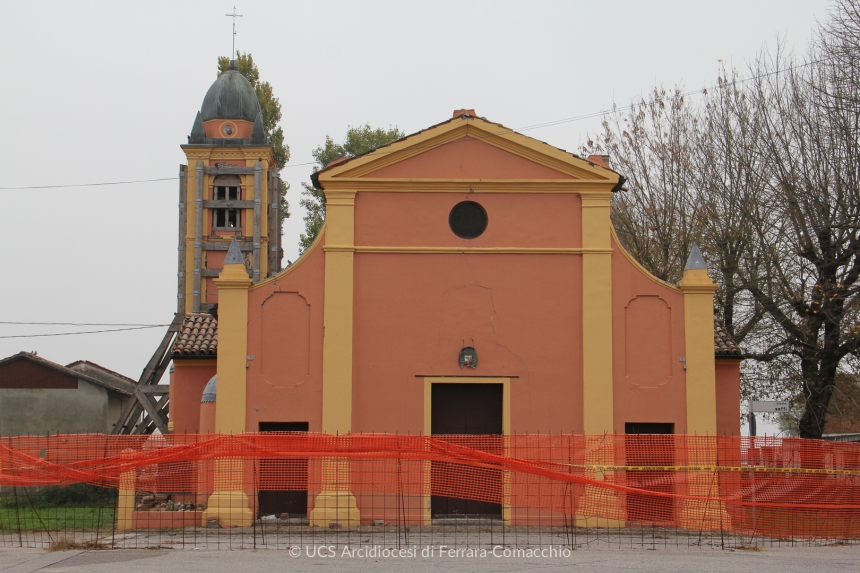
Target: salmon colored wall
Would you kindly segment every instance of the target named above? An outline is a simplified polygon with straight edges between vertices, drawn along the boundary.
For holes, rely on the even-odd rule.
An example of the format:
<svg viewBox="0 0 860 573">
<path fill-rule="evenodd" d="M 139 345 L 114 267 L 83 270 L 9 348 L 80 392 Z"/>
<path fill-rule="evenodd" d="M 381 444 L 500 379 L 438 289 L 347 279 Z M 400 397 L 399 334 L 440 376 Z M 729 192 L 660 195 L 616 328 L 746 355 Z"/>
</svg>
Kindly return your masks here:
<svg viewBox="0 0 860 573">
<path fill-rule="evenodd" d="M 461 179 L 573 179 L 573 177 L 531 161 L 482 141 L 467 136 L 462 138 L 436 147 L 410 158 L 372 172 L 367 177 L 400 178 Z"/>
<path fill-rule="evenodd" d="M 206 268 L 210 268 L 219 269 L 223 268 L 223 263 L 226 257 L 226 251 L 207 251 Z"/>
<path fill-rule="evenodd" d="M 199 433 L 204 434 L 215 434 L 216 410 L 216 402 L 201 402 L 199 405 Z"/>
<path fill-rule="evenodd" d="M 355 204 L 355 244 L 359 246 L 486 247 L 526 247 L 577 248 L 581 246 L 581 200 L 578 194 L 530 194 L 376 193 L 357 193 Z M 488 216 L 487 230 L 477 239 L 460 239 L 449 229 L 448 218 L 451 210 L 456 204 L 467 200 L 477 202 L 483 206 Z"/>
<path fill-rule="evenodd" d="M 173 429 L 174 433 L 198 433 L 200 421 L 200 410 L 202 393 L 206 384 L 216 372 L 215 360 L 209 359 L 201 359 L 198 366 L 195 359 L 183 359 L 181 363 L 177 365 L 171 377 L 170 394 L 170 420 L 174 422 Z"/>
<path fill-rule="evenodd" d="M 205 255 L 204 268 L 211 269 L 223 269 L 223 263 L 226 257 L 226 251 L 205 251 Z M 205 283 L 205 302 L 211 304 L 218 303 L 218 288 L 214 281 L 214 277 L 206 277 L 202 279 Z"/>
<path fill-rule="evenodd" d="M 203 279 L 205 282 L 205 294 L 206 292 L 205 301 L 206 303 L 213 304 L 218 302 L 218 290 L 213 277 L 206 277 Z"/>
<path fill-rule="evenodd" d="M 257 431 L 261 422 L 308 422 L 310 432 L 322 431 L 321 413 L 324 271 L 324 238 L 302 258 L 278 276 L 251 289 L 249 295 L 248 334 L 248 355 L 254 358 L 248 362 L 247 377 L 247 403 L 246 426 L 248 431 Z"/>
<path fill-rule="evenodd" d="M 423 379 L 416 376 L 517 376 L 511 383 L 511 419 L 513 432 L 582 432 L 581 323 L 581 258 L 577 255 L 462 254 L 384 254 L 360 253 L 355 256 L 355 306 L 353 359 L 353 430 L 360 432 L 398 432 L 420 434 L 423 430 Z M 478 369 L 459 369 L 458 358 L 464 343 L 469 347 L 473 342 L 478 354 Z M 418 204 L 422 196 L 413 196 Z"/>
<path fill-rule="evenodd" d="M 677 359 L 685 355 L 683 294 L 673 288 L 659 283 L 647 276 L 626 257 L 613 236 L 612 273 L 613 328 L 614 432 L 624 434 L 626 422 L 674 423 L 675 434 L 685 433 L 687 425 L 684 363 Z"/>
<path fill-rule="evenodd" d="M 717 433 L 721 435 L 740 435 L 740 398 L 739 381 L 740 359 L 717 359 L 715 367 L 716 373 Z"/>
<path fill-rule="evenodd" d="M 582 257 L 577 254 L 372 253 L 358 251 L 354 255 L 352 430 L 356 432 L 396 432 L 420 434 L 423 430 L 423 376 L 511 376 L 511 431 L 516 432 L 583 432 L 582 329 Z M 359 192 L 355 199 L 355 246 L 576 248 L 581 246 L 581 198 L 574 194 Z M 247 430 L 256 431 L 260 421 L 308 421 L 311 431 L 320 431 L 325 257 L 321 241 L 287 271 L 251 289 L 249 299 Z M 687 429 L 684 362 L 684 299 L 679 290 L 654 280 L 627 258 L 613 241 L 612 270 L 613 340 L 614 431 L 624 434 L 625 422 L 672 422 L 680 434 Z M 487 175 L 524 179 L 562 178 L 561 174 L 474 140 L 460 140 L 372 173 L 370 177 L 459 178 Z M 458 239 L 450 230 L 447 219 L 453 205 L 464 200 L 477 201 L 488 211 L 489 224 L 485 234 L 474 240 Z M 457 357 L 463 345 L 474 345 L 478 353 L 478 369 L 460 370 Z"/>
</svg>

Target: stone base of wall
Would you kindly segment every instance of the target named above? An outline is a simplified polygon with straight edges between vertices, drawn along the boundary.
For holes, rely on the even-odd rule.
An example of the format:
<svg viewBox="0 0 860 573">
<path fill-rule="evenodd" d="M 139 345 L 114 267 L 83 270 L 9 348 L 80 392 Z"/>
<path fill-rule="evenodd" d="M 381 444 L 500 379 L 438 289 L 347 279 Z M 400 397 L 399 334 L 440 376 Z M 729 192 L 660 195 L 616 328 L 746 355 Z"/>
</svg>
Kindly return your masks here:
<svg viewBox="0 0 860 573">
<path fill-rule="evenodd" d="M 132 515 L 132 529 L 170 529 L 186 527 L 200 526 L 202 518 L 202 511 L 135 511 Z"/>
</svg>

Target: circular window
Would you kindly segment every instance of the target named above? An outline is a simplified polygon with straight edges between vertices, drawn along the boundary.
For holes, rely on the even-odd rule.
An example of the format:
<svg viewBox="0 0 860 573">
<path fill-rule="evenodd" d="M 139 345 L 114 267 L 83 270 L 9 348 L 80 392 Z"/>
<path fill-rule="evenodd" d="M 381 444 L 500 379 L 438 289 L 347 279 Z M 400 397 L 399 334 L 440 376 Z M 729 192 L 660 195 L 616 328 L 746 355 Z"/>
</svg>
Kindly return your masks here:
<svg viewBox="0 0 860 573">
<path fill-rule="evenodd" d="M 224 124 L 222 128 L 222 131 L 225 136 L 232 136 L 234 132 L 234 128 L 233 125 L 229 124 Z"/>
<path fill-rule="evenodd" d="M 475 202 L 469 201 L 464 201 L 454 206 L 449 215 L 449 225 L 452 231 L 459 237 L 465 239 L 473 239 L 478 237 L 486 230 L 488 223 L 487 213 L 481 205 Z"/>
</svg>

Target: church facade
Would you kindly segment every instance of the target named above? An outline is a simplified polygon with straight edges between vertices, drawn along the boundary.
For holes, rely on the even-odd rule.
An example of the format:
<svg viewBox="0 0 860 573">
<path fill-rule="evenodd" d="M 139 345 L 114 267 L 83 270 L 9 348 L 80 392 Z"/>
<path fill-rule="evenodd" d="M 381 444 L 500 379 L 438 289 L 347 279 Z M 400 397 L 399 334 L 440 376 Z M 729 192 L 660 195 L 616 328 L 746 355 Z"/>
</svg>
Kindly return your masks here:
<svg viewBox="0 0 860 573">
<path fill-rule="evenodd" d="M 477 116 L 473 110 L 457 110 L 450 119 L 359 157 L 334 161 L 312 177 L 314 185 L 326 193 L 326 221 L 316 241 L 297 261 L 281 271 L 277 180 L 272 153 L 257 125 L 252 102 L 243 104 L 239 72 L 235 86 L 219 87 L 220 109 L 207 98 L 185 150 L 188 159 L 180 225 L 180 309 L 187 317 L 173 351 L 170 424 L 172 431 L 234 433 L 276 430 L 346 433 L 458 434 L 615 433 L 739 434 L 739 350 L 713 320 L 714 285 L 696 248 L 679 285 L 666 284 L 651 275 L 621 247 L 610 221 L 610 203 L 625 181 L 602 157 L 581 158 Z M 325 508 L 345 505 L 325 491 L 310 494 L 306 505 L 313 523 L 368 521 L 360 499 L 349 498 L 346 511 Z"/>
</svg>

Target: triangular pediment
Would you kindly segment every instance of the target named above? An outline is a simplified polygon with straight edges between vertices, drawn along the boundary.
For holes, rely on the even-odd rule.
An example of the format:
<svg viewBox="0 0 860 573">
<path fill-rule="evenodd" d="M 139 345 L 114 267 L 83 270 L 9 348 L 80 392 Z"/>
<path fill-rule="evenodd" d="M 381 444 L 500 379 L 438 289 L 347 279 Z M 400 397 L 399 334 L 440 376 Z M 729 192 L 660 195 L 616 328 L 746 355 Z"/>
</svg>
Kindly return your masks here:
<svg viewBox="0 0 860 573">
<path fill-rule="evenodd" d="M 317 175 L 324 188 L 345 186 L 348 181 L 359 182 L 380 181 L 404 180 L 417 181 L 490 181 L 577 181 L 606 184 L 617 182 L 619 175 L 613 171 L 591 163 L 570 153 L 483 119 L 464 115 L 414 134 L 361 156 L 331 164 Z"/>
<path fill-rule="evenodd" d="M 567 173 L 551 168 L 470 136 L 466 136 L 459 139 L 436 146 L 428 150 L 393 164 L 385 166 L 364 176 L 387 178 L 456 179 L 569 179 L 574 177 Z"/>
</svg>

